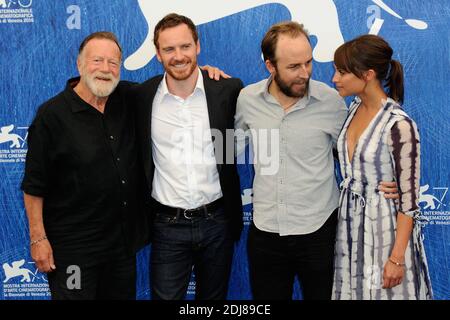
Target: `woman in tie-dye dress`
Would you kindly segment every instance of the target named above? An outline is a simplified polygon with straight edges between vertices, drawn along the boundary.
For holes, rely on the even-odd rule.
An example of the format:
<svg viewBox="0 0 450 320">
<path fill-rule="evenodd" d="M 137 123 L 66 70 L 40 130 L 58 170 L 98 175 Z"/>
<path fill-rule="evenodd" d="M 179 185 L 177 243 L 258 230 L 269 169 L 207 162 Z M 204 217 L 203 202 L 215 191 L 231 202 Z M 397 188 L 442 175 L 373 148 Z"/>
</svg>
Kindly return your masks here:
<svg viewBox="0 0 450 320">
<path fill-rule="evenodd" d="M 399 105 L 403 99 L 403 70 L 400 63 L 392 59 L 392 49 L 380 36 L 364 35 L 344 44 L 335 53 L 335 66 L 336 70 L 333 80 L 341 96 L 357 96 L 350 107 L 349 114 L 341 132 L 338 142 L 338 148 L 343 180 L 341 190 L 339 218 L 336 239 L 333 299 L 362 299 L 369 300 L 392 299 L 430 299 L 432 295 L 426 259 L 422 240 L 419 208 L 418 203 L 420 172 L 420 153 L 419 136 L 416 125 Z M 397 202 L 391 199 L 387 199 L 376 189 L 380 181 L 397 181 L 400 198 Z"/>
</svg>

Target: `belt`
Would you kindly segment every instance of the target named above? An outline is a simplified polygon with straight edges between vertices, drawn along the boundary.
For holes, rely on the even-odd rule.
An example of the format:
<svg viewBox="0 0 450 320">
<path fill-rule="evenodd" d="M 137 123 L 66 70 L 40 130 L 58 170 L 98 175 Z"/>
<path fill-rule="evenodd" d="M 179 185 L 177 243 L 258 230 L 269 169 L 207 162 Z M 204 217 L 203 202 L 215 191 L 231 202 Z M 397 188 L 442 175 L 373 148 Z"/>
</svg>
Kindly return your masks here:
<svg viewBox="0 0 450 320">
<path fill-rule="evenodd" d="M 206 216 L 208 212 L 212 212 L 218 209 L 223 206 L 223 198 L 220 198 L 208 204 L 200 206 L 200 207 L 192 209 L 187 209 L 167 206 L 156 201 L 154 201 L 154 208 L 161 212 L 170 214 L 176 217 L 182 213 L 186 219 L 192 219 L 193 217 L 197 217 Z"/>
</svg>

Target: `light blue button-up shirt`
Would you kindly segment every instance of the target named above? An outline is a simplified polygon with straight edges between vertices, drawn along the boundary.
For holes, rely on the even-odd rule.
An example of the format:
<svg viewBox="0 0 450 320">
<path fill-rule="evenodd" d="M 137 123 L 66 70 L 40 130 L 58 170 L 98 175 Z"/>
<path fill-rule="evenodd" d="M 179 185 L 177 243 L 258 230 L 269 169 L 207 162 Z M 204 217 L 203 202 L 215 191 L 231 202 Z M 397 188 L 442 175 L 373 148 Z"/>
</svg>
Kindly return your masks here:
<svg viewBox="0 0 450 320">
<path fill-rule="evenodd" d="M 335 90 L 321 82 L 310 80 L 308 93 L 286 112 L 273 96 L 267 91 L 272 78 L 248 86 L 242 90 L 238 99 L 234 128 L 248 131 L 254 155 L 255 176 L 253 186 L 253 219 L 257 229 L 282 235 L 296 235 L 312 233 L 320 228 L 338 206 L 339 193 L 335 177 L 332 151 L 347 115 L 347 109 L 344 101 Z"/>
</svg>

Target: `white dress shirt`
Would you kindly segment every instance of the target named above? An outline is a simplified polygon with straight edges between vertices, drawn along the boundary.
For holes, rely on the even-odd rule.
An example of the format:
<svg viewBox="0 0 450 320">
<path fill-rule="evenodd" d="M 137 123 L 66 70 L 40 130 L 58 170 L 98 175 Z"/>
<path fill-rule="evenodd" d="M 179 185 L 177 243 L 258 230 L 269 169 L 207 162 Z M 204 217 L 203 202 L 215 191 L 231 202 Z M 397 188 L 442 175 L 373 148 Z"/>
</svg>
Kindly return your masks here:
<svg viewBox="0 0 450 320">
<path fill-rule="evenodd" d="M 153 185 L 152 197 L 159 202 L 167 206 L 191 209 L 207 204 L 223 196 L 222 194 L 211 135 L 207 104 L 202 75 L 199 71 L 195 89 L 189 97 L 183 99 L 170 93 L 167 86 L 165 74 L 153 101 L 151 131 L 152 149 L 155 166 L 155 172 L 152 185 Z"/>
</svg>

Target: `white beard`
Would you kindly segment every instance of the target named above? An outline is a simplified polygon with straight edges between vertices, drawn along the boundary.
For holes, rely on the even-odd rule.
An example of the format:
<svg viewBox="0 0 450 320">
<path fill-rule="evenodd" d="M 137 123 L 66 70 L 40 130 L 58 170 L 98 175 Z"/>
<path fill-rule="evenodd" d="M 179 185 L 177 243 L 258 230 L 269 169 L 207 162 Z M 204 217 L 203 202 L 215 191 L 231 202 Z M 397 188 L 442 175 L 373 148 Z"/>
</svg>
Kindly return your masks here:
<svg viewBox="0 0 450 320">
<path fill-rule="evenodd" d="M 94 95 L 101 98 L 108 97 L 114 90 L 118 84 L 119 80 L 119 77 L 115 78 L 112 74 L 105 74 L 98 72 L 92 74 L 87 74 L 83 77 L 86 85 Z M 96 79 L 96 77 L 103 78 L 111 80 L 109 81 L 104 81 Z"/>
</svg>

